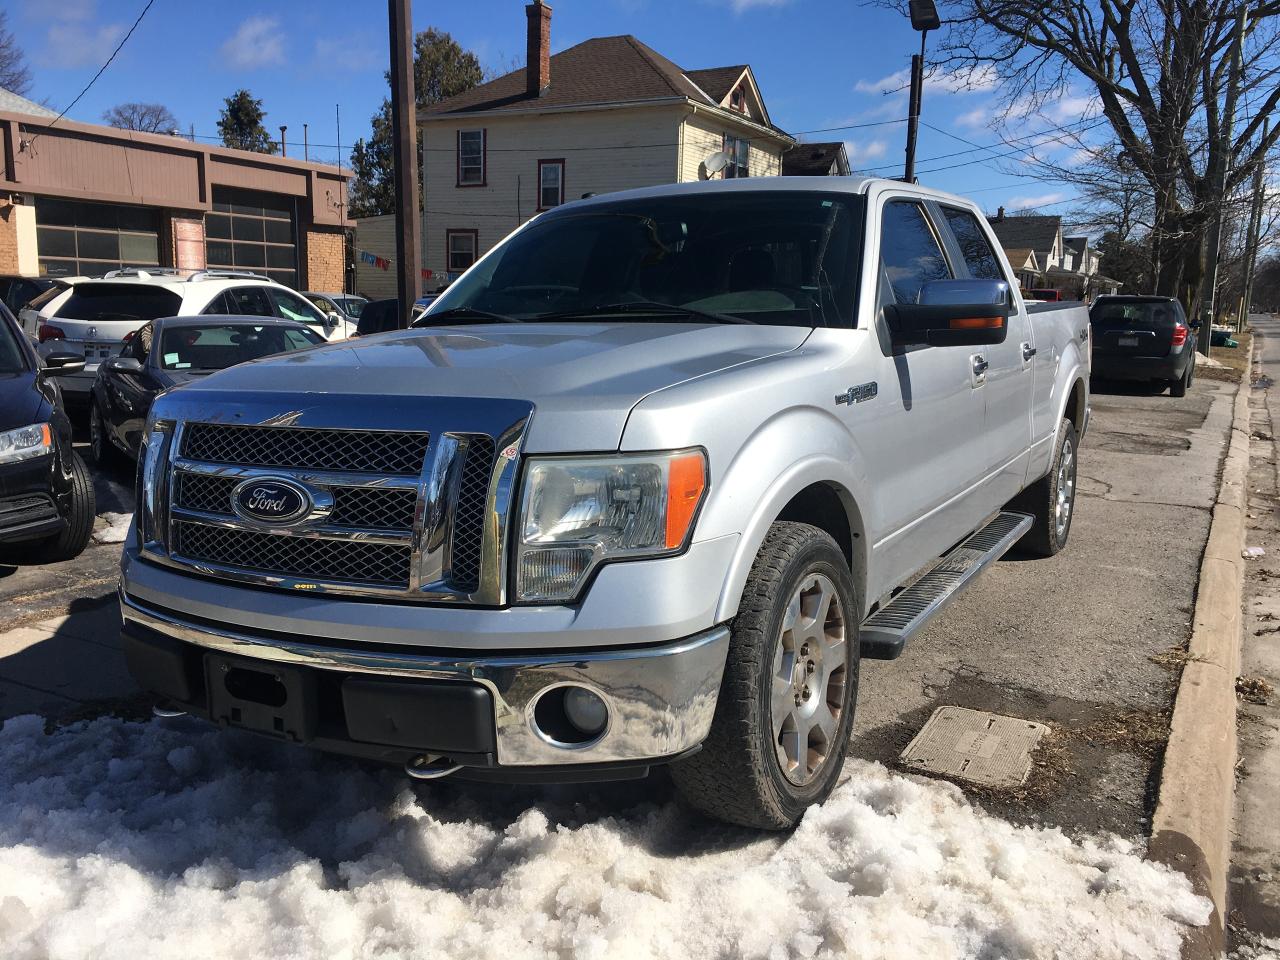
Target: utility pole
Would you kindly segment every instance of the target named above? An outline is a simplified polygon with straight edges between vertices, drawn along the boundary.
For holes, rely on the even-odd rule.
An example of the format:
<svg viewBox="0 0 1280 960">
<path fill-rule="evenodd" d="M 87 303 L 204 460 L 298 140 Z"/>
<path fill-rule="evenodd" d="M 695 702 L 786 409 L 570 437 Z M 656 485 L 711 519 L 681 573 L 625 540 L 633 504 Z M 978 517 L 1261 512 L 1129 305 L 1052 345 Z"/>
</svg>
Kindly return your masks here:
<svg viewBox="0 0 1280 960">
<path fill-rule="evenodd" d="M 1247 323 L 1252 297 L 1252 289 L 1259 245 L 1264 196 L 1265 155 L 1259 161 L 1254 173 L 1253 189 L 1254 193 L 1247 237 L 1243 299 L 1238 317 L 1237 329 L 1242 331 Z M 1269 132 L 1269 119 L 1264 119 L 1262 131 L 1262 142 L 1266 142 Z"/>
<path fill-rule="evenodd" d="M 304 157 L 304 161 L 309 161 L 309 152 L 308 123 L 303 122 L 303 135 Z"/>
<path fill-rule="evenodd" d="M 421 232 L 417 182 L 416 94 L 414 89 L 411 0 L 388 0 L 389 8 L 393 165 L 395 193 L 396 259 L 399 306 L 398 327 L 407 327 L 414 303 L 420 295 L 421 285 L 419 250 Z"/>
<path fill-rule="evenodd" d="M 920 54 L 912 56 L 905 168 L 903 179 L 906 183 L 915 183 L 915 159 L 919 121 L 922 104 L 923 73 L 925 57 L 927 32 L 940 27 L 940 20 L 933 0 L 910 0 L 908 7 L 912 27 L 921 33 Z"/>
<path fill-rule="evenodd" d="M 1202 311 L 1201 335 L 1199 339 L 1200 349 L 1204 355 L 1209 356 L 1213 322 L 1215 315 L 1219 258 L 1225 213 L 1227 186 L 1233 140 L 1233 125 L 1240 79 L 1243 44 L 1248 7 L 1242 3 L 1238 10 L 1232 42 L 1228 76 L 1228 85 L 1224 101 L 1219 139 L 1221 146 L 1213 174 L 1212 191 L 1218 205 L 1211 220 L 1207 244 L 1206 268 L 1201 297 Z"/>
<path fill-rule="evenodd" d="M 286 136 L 287 126 L 282 124 L 279 128 L 281 135 L 280 140 L 282 157 L 287 157 L 287 149 Z"/>
</svg>

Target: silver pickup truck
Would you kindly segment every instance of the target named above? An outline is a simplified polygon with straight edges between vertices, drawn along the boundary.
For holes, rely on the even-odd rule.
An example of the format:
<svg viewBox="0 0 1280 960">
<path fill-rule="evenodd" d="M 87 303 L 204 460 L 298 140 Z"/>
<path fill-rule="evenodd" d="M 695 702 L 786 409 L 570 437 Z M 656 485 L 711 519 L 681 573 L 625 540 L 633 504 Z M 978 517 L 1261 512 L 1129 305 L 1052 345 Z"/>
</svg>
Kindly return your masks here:
<svg viewBox="0 0 1280 960">
<path fill-rule="evenodd" d="M 658 187 L 571 202 L 522 226 L 480 260 L 412 328 L 244 364 L 159 397 L 147 423 L 135 525 L 122 556 L 123 645 L 134 676 L 170 712 L 397 765 L 413 776 L 576 781 L 637 777 L 664 763 L 691 805 L 736 823 L 783 829 L 834 787 L 851 733 L 861 657 L 890 658 L 983 568 L 1013 546 L 1046 557 L 1066 546 L 1075 498 L 1076 449 L 1088 423 L 1089 321 L 1077 304 L 1026 308 L 985 220 L 970 201 L 891 180 L 775 178 Z"/>
</svg>

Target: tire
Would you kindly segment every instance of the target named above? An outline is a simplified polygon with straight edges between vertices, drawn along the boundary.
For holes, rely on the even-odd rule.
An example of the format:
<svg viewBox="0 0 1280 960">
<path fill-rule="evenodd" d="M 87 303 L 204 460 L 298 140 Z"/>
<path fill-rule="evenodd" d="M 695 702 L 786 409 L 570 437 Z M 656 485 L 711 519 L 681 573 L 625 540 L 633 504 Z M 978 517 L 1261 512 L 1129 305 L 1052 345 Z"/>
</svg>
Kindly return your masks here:
<svg viewBox="0 0 1280 960">
<path fill-rule="evenodd" d="M 33 555 L 37 563 L 48 563 L 69 560 L 79 555 L 85 548 L 92 533 L 96 514 L 96 500 L 88 469 L 78 454 L 72 452 L 72 502 L 66 525 L 60 534 L 37 542 Z"/>
<path fill-rule="evenodd" d="M 838 780 L 853 721 L 859 669 L 856 592 L 847 561 L 832 537 L 815 527 L 794 521 L 773 523 L 751 568 L 731 631 L 728 654 L 711 728 L 700 752 L 671 766 L 672 777 L 687 804 L 717 819 L 748 827 L 777 830 L 793 827 L 809 806 L 824 801 Z M 825 629 L 816 617 L 804 617 L 805 608 L 826 608 Z"/>
<path fill-rule="evenodd" d="M 1192 374 L 1194 363 L 1194 359 L 1188 363 L 1183 375 L 1179 380 L 1170 381 L 1170 395 L 1175 398 L 1185 397 L 1192 380 Z"/>
<path fill-rule="evenodd" d="M 95 466 L 101 469 L 107 469 L 117 465 L 119 457 L 108 435 L 98 402 L 91 396 L 89 406 L 89 422 L 90 456 Z"/>
<path fill-rule="evenodd" d="M 1011 502 L 1010 509 L 1031 514 L 1034 519 L 1032 527 L 1018 543 L 1019 550 L 1033 556 L 1045 558 L 1053 556 L 1065 548 L 1068 541 L 1076 496 L 1076 476 L 1078 441 L 1075 428 L 1071 421 L 1064 418 L 1060 423 L 1057 444 L 1049 472 Z"/>
</svg>

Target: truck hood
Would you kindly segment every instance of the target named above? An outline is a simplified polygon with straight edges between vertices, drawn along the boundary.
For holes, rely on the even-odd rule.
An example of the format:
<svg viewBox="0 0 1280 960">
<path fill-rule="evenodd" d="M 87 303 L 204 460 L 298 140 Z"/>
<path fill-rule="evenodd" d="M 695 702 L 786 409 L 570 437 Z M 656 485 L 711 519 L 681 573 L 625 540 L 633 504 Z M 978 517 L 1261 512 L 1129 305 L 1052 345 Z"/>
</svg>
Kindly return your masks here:
<svg viewBox="0 0 1280 960">
<path fill-rule="evenodd" d="M 375 396 L 416 398 L 498 398 L 531 402 L 536 408 L 524 445 L 528 452 L 569 452 L 616 449 L 633 405 L 654 391 L 799 348 L 811 331 L 804 327 L 616 322 L 501 324 L 416 329 L 353 339 L 239 365 L 172 392 L 191 400 L 196 390 L 214 404 L 234 404 L 236 396 L 250 390 L 263 400 L 277 393 L 286 407 L 311 406 L 323 396 Z"/>
</svg>

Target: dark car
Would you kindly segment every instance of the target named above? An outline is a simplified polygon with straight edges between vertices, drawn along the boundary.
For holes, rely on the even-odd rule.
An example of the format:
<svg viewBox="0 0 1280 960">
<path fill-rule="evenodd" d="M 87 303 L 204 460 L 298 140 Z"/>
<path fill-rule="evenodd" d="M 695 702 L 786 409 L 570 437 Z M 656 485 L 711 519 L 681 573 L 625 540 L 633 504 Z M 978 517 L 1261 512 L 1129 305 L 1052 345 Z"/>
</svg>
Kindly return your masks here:
<svg viewBox="0 0 1280 960">
<path fill-rule="evenodd" d="M 96 509 L 93 487 L 86 466 L 72 448 L 72 427 L 63 408 L 55 376 L 79 371 L 85 363 L 82 354 L 55 351 L 41 360 L 8 308 L 0 304 L 0 554 L 5 562 L 49 562 L 71 559 L 84 549 L 92 532 Z"/>
<path fill-rule="evenodd" d="M 0 275 L 0 302 L 15 315 L 33 299 L 56 284 L 52 278 L 38 277 L 27 277 L 12 275 Z"/>
<path fill-rule="evenodd" d="M 1152 296 L 1122 296 L 1110 295 L 1097 298 L 1089 311 L 1093 338 L 1092 373 L 1097 378 L 1147 382 L 1169 387 L 1172 397 L 1184 397 L 1194 377 L 1198 321 L 1188 321 L 1180 302 L 1173 298 Z"/>
<path fill-rule="evenodd" d="M 129 337 L 120 355 L 101 362 L 91 392 L 90 415 L 90 443 L 94 462 L 106 465 L 118 449 L 136 458 L 146 417 L 155 396 L 162 391 L 242 362 L 326 343 L 325 338 L 304 323 L 268 317 L 219 315 L 163 318 L 149 322 Z"/>
</svg>

